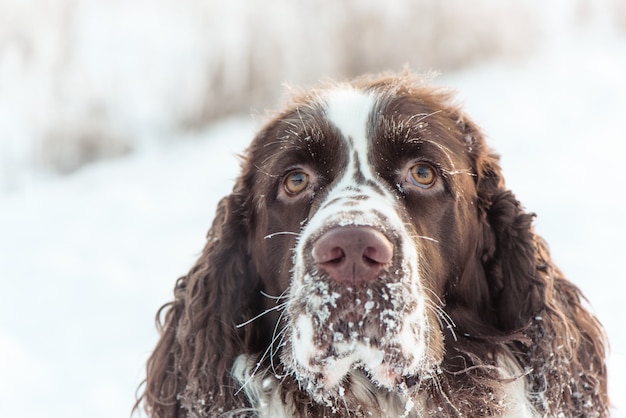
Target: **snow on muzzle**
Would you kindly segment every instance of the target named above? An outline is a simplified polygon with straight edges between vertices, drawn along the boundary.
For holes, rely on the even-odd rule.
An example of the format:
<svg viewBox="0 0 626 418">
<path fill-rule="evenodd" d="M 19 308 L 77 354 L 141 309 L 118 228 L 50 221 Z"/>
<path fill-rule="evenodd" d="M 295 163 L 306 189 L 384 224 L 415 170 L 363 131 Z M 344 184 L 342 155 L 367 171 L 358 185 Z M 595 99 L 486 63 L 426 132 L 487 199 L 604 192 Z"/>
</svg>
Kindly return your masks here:
<svg viewBox="0 0 626 418">
<path fill-rule="evenodd" d="M 347 375 L 358 370 L 364 371 L 376 384 L 391 388 L 402 383 L 406 376 L 413 375 L 431 367 L 428 352 L 431 326 L 419 273 L 418 249 L 394 208 L 389 204 L 361 210 L 355 207 L 369 202 L 361 200 L 348 211 L 326 210 L 323 206 L 303 231 L 295 249 L 293 274 L 287 309 L 286 346 L 282 356 L 283 361 L 305 388 L 320 398 L 336 395 Z"/>
</svg>

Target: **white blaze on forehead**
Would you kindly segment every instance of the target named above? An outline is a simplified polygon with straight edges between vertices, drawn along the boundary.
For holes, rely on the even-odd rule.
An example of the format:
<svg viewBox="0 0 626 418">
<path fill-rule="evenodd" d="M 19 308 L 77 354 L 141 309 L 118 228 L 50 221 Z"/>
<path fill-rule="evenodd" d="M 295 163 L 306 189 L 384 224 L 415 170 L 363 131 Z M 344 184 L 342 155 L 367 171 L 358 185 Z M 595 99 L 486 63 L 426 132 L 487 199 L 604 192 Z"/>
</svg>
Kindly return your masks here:
<svg viewBox="0 0 626 418">
<path fill-rule="evenodd" d="M 380 226 L 382 221 L 380 214 L 384 214 L 386 225 L 392 230 L 399 231 L 404 228 L 394 205 L 395 200 L 387 185 L 374 173 L 368 157 L 368 152 L 373 145 L 371 127 L 371 118 L 379 97 L 375 92 L 365 92 L 348 86 L 326 92 L 324 97 L 326 118 L 339 132 L 348 149 L 347 166 L 342 177 L 338 178 L 326 198 L 330 205 L 322 204 L 319 211 L 309 223 L 302 235 L 306 236 L 308 231 L 318 230 L 325 225 L 335 224 L 340 226 L 350 224 L 361 225 Z M 355 184 L 357 178 L 364 178 L 371 184 L 376 184 L 380 187 L 373 188 L 366 184 Z M 367 195 L 369 199 L 355 199 L 355 195 Z M 343 205 L 349 203 L 348 207 Z"/>
<path fill-rule="evenodd" d="M 348 85 L 326 92 L 322 98 L 325 108 L 325 117 L 339 132 L 347 148 L 347 165 L 343 175 L 335 181 L 320 209 L 307 224 L 300 237 L 307 238 L 310 234 L 323 229 L 327 226 L 359 225 L 382 226 L 381 213 L 385 219 L 385 224 L 391 231 L 403 231 L 403 222 L 398 215 L 394 204 L 395 200 L 392 192 L 388 190 L 388 186 L 375 174 L 368 158 L 368 151 L 372 145 L 371 118 L 379 97 L 375 92 L 364 92 Z M 365 178 L 371 184 L 376 184 L 380 187 L 373 188 L 366 184 L 356 184 L 356 178 Z M 306 238 L 298 241 L 298 255 L 302 249 L 302 245 L 306 243 Z M 369 199 L 355 199 L 355 195 L 367 195 Z M 296 273 L 303 274 L 299 269 L 296 261 Z"/>
<path fill-rule="evenodd" d="M 326 98 L 326 115 L 328 119 L 340 132 L 343 137 L 351 148 L 349 157 L 351 165 L 349 166 L 354 167 L 353 155 L 355 151 L 358 156 L 360 164 L 358 168 L 365 177 L 373 177 L 367 163 L 367 154 L 369 142 L 368 135 L 368 128 L 370 116 L 376 102 L 376 98 L 373 94 L 364 92 L 351 88 L 344 88 L 329 92 Z"/>
</svg>

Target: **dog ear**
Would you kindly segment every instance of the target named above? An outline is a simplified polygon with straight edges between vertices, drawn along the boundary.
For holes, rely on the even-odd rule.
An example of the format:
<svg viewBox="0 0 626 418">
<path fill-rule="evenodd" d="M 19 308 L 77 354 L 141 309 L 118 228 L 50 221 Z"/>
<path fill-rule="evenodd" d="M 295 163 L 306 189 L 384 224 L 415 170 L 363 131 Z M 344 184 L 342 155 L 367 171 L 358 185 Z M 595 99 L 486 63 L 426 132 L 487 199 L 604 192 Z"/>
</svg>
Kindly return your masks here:
<svg viewBox="0 0 626 418">
<path fill-rule="evenodd" d="M 605 358 L 606 352 L 606 338 L 599 322 L 584 306 L 584 298 L 580 290 L 564 276 L 554 264 L 544 240 L 533 232 L 532 223 L 534 215 L 525 213 L 520 204 L 512 193 L 504 188 L 496 158 L 490 157 L 483 164 L 483 181 L 479 188 L 484 214 L 485 251 L 483 255 L 483 263 L 488 283 L 496 327 L 504 332 L 521 331 L 528 340 L 516 350 L 516 356 L 525 369 L 533 371 L 526 377 L 532 393 L 543 393 L 542 398 L 556 400 L 554 405 L 541 405 L 553 412 L 562 410 L 566 416 L 586 416 L 592 404 L 595 412 L 601 411 L 598 416 L 608 416 L 608 404 Z"/>
<path fill-rule="evenodd" d="M 258 280 L 248 258 L 248 196 L 242 193 L 241 178 L 232 193 L 219 203 L 213 224 L 207 236 L 207 242 L 201 256 L 188 274 L 177 281 L 174 293 L 175 300 L 163 306 L 157 315 L 157 323 L 160 330 L 160 340 L 148 362 L 144 393 L 138 404 L 142 401 L 149 416 L 155 418 L 168 418 L 182 416 L 216 416 L 226 411 L 244 406 L 243 398 L 235 395 L 237 389 L 230 373 L 236 356 L 246 351 L 245 346 L 250 340 L 254 340 L 254 327 L 237 327 L 252 317 L 254 310 L 252 292 L 258 292 Z"/>
<path fill-rule="evenodd" d="M 511 191 L 506 189 L 499 162 L 499 157 L 488 150 L 479 131 L 468 124 L 465 128 L 472 131 L 468 135 L 473 139 L 476 170 L 476 184 L 478 196 L 479 217 L 482 224 L 483 236 L 480 256 L 489 290 L 490 310 L 496 327 L 505 332 L 519 330 L 528 325 L 530 319 L 543 308 L 545 297 L 545 281 L 539 273 L 535 234 L 532 225 L 534 214 L 527 213 Z"/>
<path fill-rule="evenodd" d="M 606 337 L 598 320 L 586 309 L 581 291 L 565 277 L 552 261 L 547 245 L 541 237 L 535 234 L 532 224 L 534 215 L 525 212 L 513 193 L 505 188 L 497 156 L 487 151 L 481 138 L 476 153 L 478 205 L 483 227 L 483 236 L 480 256 L 489 290 L 492 316 L 496 328 L 505 333 L 521 331 L 527 341 L 515 349 L 517 359 L 525 370 L 530 370 L 527 380 L 532 393 L 543 394 L 541 398 L 554 400 L 554 405 L 543 405 L 549 415 L 562 409 L 565 416 L 582 416 L 588 414 L 590 405 L 600 411 L 599 416 L 608 416 L 608 404 L 605 358 L 606 352 Z M 554 373 L 556 369 L 567 372 Z"/>
<path fill-rule="evenodd" d="M 513 193 L 507 190 L 497 190 L 492 196 L 484 221 L 485 243 L 490 243 L 483 255 L 483 263 L 490 292 L 491 303 L 496 312 L 496 326 L 503 331 L 513 331 L 525 327 L 530 321 L 544 307 L 545 282 L 538 273 L 535 243 L 536 239 L 532 226 L 534 215 L 525 213 Z"/>
</svg>

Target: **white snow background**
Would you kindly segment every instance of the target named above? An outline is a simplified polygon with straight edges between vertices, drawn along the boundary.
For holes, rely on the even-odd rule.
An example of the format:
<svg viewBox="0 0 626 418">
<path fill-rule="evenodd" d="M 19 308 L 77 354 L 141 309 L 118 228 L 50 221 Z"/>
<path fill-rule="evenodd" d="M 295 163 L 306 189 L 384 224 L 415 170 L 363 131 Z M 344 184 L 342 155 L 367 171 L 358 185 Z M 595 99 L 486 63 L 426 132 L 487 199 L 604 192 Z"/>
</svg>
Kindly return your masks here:
<svg viewBox="0 0 626 418">
<path fill-rule="evenodd" d="M 125 157 L 89 165 L 66 177 L 29 172 L 27 179 L 0 193 L 0 417 L 108 418 L 129 416 L 137 387 L 143 378 L 145 362 L 157 339 L 153 319 L 157 309 L 171 298 L 175 279 L 188 271 L 201 249 L 218 200 L 228 193 L 239 170 L 235 154 L 244 150 L 263 117 L 244 114 L 219 121 L 195 133 L 161 131 L 160 136 L 175 135 L 177 140 L 145 144 Z M 584 290 L 592 309 L 604 324 L 610 339 L 609 378 L 615 417 L 626 417 L 626 213 L 624 196 L 626 192 L 626 35 L 605 22 L 606 15 L 575 31 L 558 27 L 529 58 L 518 61 L 496 59 L 454 72 L 445 72 L 434 82 L 455 88 L 469 115 L 484 129 L 492 146 L 500 153 L 507 183 L 529 211 L 537 213 L 536 229 L 550 244 L 553 258 L 569 278 Z M 0 114 L 0 125 L 27 123 L 28 119 L 17 111 Z M 142 118 L 134 119 L 133 128 L 145 137 L 155 133 L 154 113 L 148 113 L 149 131 L 142 130 Z"/>
</svg>

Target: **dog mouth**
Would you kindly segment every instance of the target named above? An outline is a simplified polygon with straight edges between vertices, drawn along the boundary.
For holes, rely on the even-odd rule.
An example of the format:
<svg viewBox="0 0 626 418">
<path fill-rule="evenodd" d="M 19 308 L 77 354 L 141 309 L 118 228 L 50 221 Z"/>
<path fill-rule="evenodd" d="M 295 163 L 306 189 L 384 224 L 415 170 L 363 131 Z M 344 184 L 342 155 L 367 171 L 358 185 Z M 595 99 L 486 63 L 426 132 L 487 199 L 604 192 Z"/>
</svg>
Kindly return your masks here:
<svg viewBox="0 0 626 418">
<path fill-rule="evenodd" d="M 340 395 L 346 381 L 355 373 L 362 373 L 377 386 L 390 389 L 407 386 L 407 376 L 412 376 L 426 369 L 426 323 L 422 305 L 419 300 L 400 296 L 408 293 L 407 284 L 394 282 L 371 285 L 367 287 L 344 289 L 340 293 L 327 281 L 316 281 L 318 290 L 310 292 L 309 296 L 290 306 L 289 348 L 283 352 L 283 361 L 302 385 L 319 400 Z"/>
</svg>

